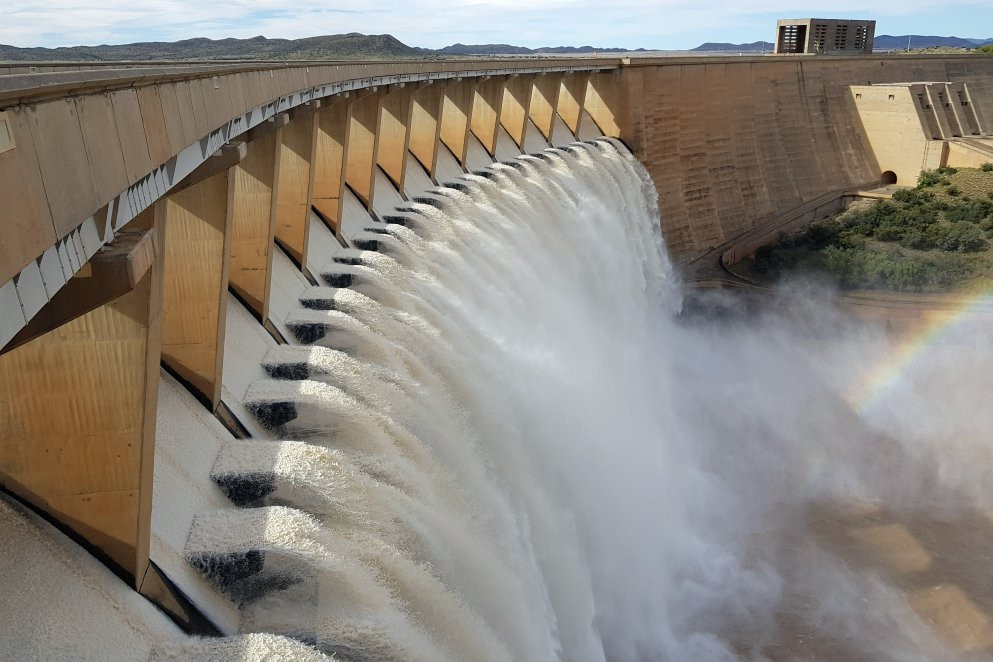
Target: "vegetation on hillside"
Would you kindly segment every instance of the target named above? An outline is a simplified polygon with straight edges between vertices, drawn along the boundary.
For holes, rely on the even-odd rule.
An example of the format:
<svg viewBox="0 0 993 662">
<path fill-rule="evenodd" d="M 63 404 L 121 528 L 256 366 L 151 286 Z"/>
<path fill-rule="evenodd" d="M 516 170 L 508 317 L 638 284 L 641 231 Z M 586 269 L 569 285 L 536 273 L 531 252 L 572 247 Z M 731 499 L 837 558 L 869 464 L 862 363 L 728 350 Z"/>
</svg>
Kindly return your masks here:
<svg viewBox="0 0 993 662">
<path fill-rule="evenodd" d="M 229 60 L 235 59 L 258 60 L 330 60 L 339 59 L 424 57 L 428 54 L 422 50 L 408 46 L 390 35 L 366 35 L 358 33 L 350 33 L 295 39 L 271 39 L 261 36 L 245 39 L 219 39 L 196 38 L 172 42 L 145 42 L 121 45 L 82 46 L 51 48 L 22 48 L 0 45 L 0 60 L 21 61 L 110 61 L 185 60 L 214 59 Z"/>
<path fill-rule="evenodd" d="M 813 223 L 793 234 L 781 236 L 775 243 L 759 248 L 751 266 L 755 273 L 765 278 L 777 279 L 787 275 L 812 274 L 827 277 L 844 289 L 871 289 L 907 292 L 940 292 L 964 288 L 979 281 L 985 282 L 993 276 L 993 164 L 985 164 L 979 169 L 943 169 L 922 172 L 916 189 L 899 189 L 890 200 L 864 201 L 831 218 Z"/>
<path fill-rule="evenodd" d="M 357 33 L 350 33 L 294 39 L 271 39 L 261 36 L 245 39 L 219 39 L 197 38 L 171 42 L 144 42 L 120 45 L 80 46 L 52 48 L 22 48 L 0 44 L 0 61 L 141 61 L 160 60 L 173 61 L 196 60 L 317 60 L 431 58 L 473 55 L 525 55 L 603 53 L 625 52 L 619 48 L 598 48 L 593 46 L 524 48 L 504 44 L 474 45 L 457 44 L 436 50 L 408 46 L 391 35 L 368 35 Z"/>
</svg>

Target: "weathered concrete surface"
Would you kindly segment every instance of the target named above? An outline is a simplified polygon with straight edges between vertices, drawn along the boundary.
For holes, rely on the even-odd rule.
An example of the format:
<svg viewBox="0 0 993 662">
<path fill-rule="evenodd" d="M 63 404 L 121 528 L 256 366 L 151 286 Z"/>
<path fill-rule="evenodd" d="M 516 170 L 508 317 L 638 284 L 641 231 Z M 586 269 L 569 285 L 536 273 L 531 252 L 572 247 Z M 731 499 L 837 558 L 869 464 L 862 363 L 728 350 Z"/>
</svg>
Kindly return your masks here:
<svg viewBox="0 0 993 662">
<path fill-rule="evenodd" d="M 945 81 L 968 83 L 982 127 L 989 127 L 993 118 L 993 59 L 975 57 L 841 56 L 828 58 L 760 58 L 632 59 L 617 76 L 624 96 L 620 120 L 621 136 L 651 173 L 660 196 L 663 229 L 672 259 L 682 265 L 743 233 L 831 191 L 860 188 L 878 181 L 882 173 L 867 139 L 848 86 L 890 82 Z"/>
</svg>

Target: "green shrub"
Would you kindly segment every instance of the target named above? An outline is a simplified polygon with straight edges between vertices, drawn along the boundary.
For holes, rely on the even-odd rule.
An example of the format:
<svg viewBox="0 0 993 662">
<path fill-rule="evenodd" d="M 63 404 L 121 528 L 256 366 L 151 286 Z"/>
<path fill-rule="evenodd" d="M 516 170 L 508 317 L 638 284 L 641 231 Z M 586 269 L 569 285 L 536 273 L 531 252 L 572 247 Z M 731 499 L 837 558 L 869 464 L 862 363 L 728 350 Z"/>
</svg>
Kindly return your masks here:
<svg viewBox="0 0 993 662">
<path fill-rule="evenodd" d="M 956 168 L 948 166 L 944 167 L 940 167 L 935 171 L 941 175 L 955 175 L 958 171 Z"/>
<path fill-rule="evenodd" d="M 873 232 L 866 234 L 864 231 L 864 225 L 858 228 L 854 228 L 842 231 L 837 238 L 838 245 L 848 248 L 862 247 L 866 244 L 869 236 L 872 236 Z"/>
<path fill-rule="evenodd" d="M 932 192 L 921 188 L 897 190 L 890 200 L 879 200 L 870 206 L 849 211 L 833 218 L 815 222 L 795 233 L 781 236 L 775 244 L 758 249 L 755 256 L 755 270 L 767 277 L 777 278 L 786 274 L 813 273 L 829 277 L 841 287 L 861 289 L 886 289 L 900 291 L 941 291 L 960 284 L 976 273 L 985 258 L 977 258 L 966 254 L 988 249 L 987 233 L 993 238 L 993 196 L 976 201 L 967 198 L 940 173 L 925 170 L 921 175 L 921 182 L 948 182 L 948 192 L 953 198 L 940 199 Z"/>
<path fill-rule="evenodd" d="M 939 185 L 947 187 L 951 186 L 951 181 L 946 177 L 941 177 L 939 180 Z"/>
<path fill-rule="evenodd" d="M 977 49 L 979 53 L 986 54 L 993 54 L 993 45 L 988 44 L 980 47 Z"/>
<path fill-rule="evenodd" d="M 908 230 L 908 228 L 897 225 L 886 225 L 877 229 L 874 235 L 875 238 L 881 241 L 898 241 L 902 239 Z"/>
<path fill-rule="evenodd" d="M 927 237 L 923 231 L 912 227 L 904 232 L 900 240 L 901 245 L 908 248 L 920 250 L 926 250 L 934 247 L 932 241 Z"/>
<path fill-rule="evenodd" d="M 993 163 L 989 162 L 985 162 L 980 165 L 979 169 L 983 172 L 993 172 Z"/>
<path fill-rule="evenodd" d="M 961 195 L 961 190 L 954 186 L 949 186 L 946 192 L 949 196 L 957 197 Z"/>
<path fill-rule="evenodd" d="M 925 170 L 920 173 L 918 180 L 918 189 L 932 187 L 938 184 L 940 180 L 940 176 L 934 171 L 929 170 Z"/>
<path fill-rule="evenodd" d="M 980 223 L 988 216 L 993 214 L 993 203 L 982 200 L 964 200 L 949 206 L 944 212 L 944 217 L 947 221 L 952 222 L 966 221 L 973 223 Z M 947 193 L 954 195 L 950 189 Z"/>
<path fill-rule="evenodd" d="M 934 225 L 925 232 L 925 238 L 938 248 L 945 251 L 956 252 L 973 252 L 983 249 L 987 245 L 980 228 L 969 222 L 961 221 L 947 225 Z"/>
<path fill-rule="evenodd" d="M 899 189 L 893 193 L 892 199 L 898 202 L 910 205 L 917 206 L 933 201 L 937 198 L 934 193 L 917 189 L 912 189 L 907 188 L 903 189 Z M 925 175 L 922 172 L 922 177 Z"/>
</svg>

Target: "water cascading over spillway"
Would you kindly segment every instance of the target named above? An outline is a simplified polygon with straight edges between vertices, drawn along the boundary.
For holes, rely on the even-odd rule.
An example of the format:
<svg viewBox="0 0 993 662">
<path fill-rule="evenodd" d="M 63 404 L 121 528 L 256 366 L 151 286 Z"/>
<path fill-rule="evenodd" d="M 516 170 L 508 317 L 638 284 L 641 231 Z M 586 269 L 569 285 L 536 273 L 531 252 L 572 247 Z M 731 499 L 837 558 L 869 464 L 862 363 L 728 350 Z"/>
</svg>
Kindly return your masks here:
<svg viewBox="0 0 993 662">
<path fill-rule="evenodd" d="M 664 354 L 667 328 L 677 295 L 661 240 L 655 190 L 643 169 L 620 143 L 600 139 L 498 165 L 435 191 L 389 218 L 388 232 L 368 235 L 365 251 L 347 251 L 321 273 L 330 287 L 313 288 L 287 324 L 307 346 L 279 347 L 265 361 L 272 379 L 252 386 L 247 404 L 287 441 L 235 441 L 221 451 L 213 478 L 241 509 L 198 516 L 186 547 L 191 561 L 242 606 L 243 629 L 291 635 L 347 660 L 585 660 L 653 658 L 675 648 L 674 622 L 661 561 L 680 554 L 689 559 L 701 551 L 691 542 L 673 550 L 663 528 L 681 529 L 677 495 L 688 476 L 673 470 L 680 450 L 666 432 L 670 422 Z"/>
</svg>

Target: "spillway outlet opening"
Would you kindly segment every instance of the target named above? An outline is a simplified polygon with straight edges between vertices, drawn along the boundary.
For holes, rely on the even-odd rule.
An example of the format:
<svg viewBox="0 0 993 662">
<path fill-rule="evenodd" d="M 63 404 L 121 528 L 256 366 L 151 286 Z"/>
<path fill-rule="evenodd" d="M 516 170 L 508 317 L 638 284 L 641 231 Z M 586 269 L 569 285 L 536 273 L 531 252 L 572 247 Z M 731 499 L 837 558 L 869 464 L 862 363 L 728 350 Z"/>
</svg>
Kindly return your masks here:
<svg viewBox="0 0 993 662">
<path fill-rule="evenodd" d="M 295 403 L 286 401 L 277 401 L 273 402 L 251 402 L 246 405 L 251 414 L 267 429 L 274 432 L 278 432 L 288 423 L 297 418 L 298 412 Z"/>
<path fill-rule="evenodd" d="M 274 473 L 251 473 L 249 474 L 212 474 L 211 478 L 232 503 L 240 507 L 258 507 L 264 505 L 266 498 L 276 491 L 276 481 Z"/>
<path fill-rule="evenodd" d="M 444 202 L 438 198 L 434 197 L 426 196 L 415 196 L 413 199 L 414 202 L 434 207 L 438 209 L 443 209 Z"/>
<path fill-rule="evenodd" d="M 263 368 L 271 378 L 280 380 L 293 381 L 307 380 L 310 376 L 310 368 L 308 364 L 303 362 L 295 362 L 293 363 L 263 363 Z"/>
<path fill-rule="evenodd" d="M 354 274 L 330 271 L 332 272 L 322 272 L 321 275 L 327 285 L 331 287 L 340 288 L 347 288 L 353 284 L 353 275 Z"/>
<path fill-rule="evenodd" d="M 376 239 L 362 238 L 360 239 L 353 239 L 353 245 L 360 250 L 373 251 L 379 251 L 379 243 Z"/>
<path fill-rule="evenodd" d="M 384 215 L 381 219 L 383 222 L 389 225 L 400 225 L 408 227 L 413 224 L 413 220 L 404 216 L 396 215 Z"/>
<path fill-rule="evenodd" d="M 468 183 L 455 181 L 444 182 L 443 186 L 449 188 L 468 194 L 473 191 L 472 187 Z"/>
<path fill-rule="evenodd" d="M 310 310 L 317 310 L 326 311 L 337 310 L 336 303 L 332 297 L 324 296 L 301 296 L 299 300 L 303 307 Z"/>
<path fill-rule="evenodd" d="M 195 553 L 187 556 L 187 562 L 195 569 L 216 585 L 222 588 L 230 586 L 263 571 L 265 560 L 265 553 L 259 550 L 250 550 L 245 552 L 216 553 Z"/>
<path fill-rule="evenodd" d="M 361 255 L 337 255 L 332 258 L 333 263 L 354 266 L 365 264 Z"/>
<path fill-rule="evenodd" d="M 897 184 L 898 178 L 895 172 L 887 170 L 883 172 L 880 177 L 880 184 L 883 186 L 888 186 Z"/>
<path fill-rule="evenodd" d="M 321 323 L 309 323 L 295 322 L 286 324 L 297 341 L 302 344 L 312 344 L 326 337 L 329 330 L 329 325 Z"/>
<path fill-rule="evenodd" d="M 286 590 L 306 580 L 306 573 L 302 574 L 284 569 L 271 570 L 266 569 L 266 553 L 260 550 L 251 550 L 244 552 L 218 554 L 200 553 L 187 555 L 187 562 L 200 573 L 216 588 L 241 608 L 275 592 Z"/>
</svg>

